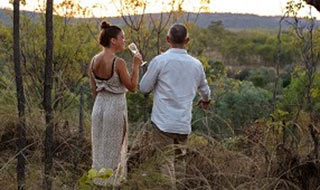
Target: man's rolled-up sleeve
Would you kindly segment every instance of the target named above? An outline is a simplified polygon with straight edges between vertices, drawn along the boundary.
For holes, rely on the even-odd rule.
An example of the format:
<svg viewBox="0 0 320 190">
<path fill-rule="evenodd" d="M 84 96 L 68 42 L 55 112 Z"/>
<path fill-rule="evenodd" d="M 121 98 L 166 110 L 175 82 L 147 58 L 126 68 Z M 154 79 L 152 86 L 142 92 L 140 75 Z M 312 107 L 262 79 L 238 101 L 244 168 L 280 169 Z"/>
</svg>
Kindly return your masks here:
<svg viewBox="0 0 320 190">
<path fill-rule="evenodd" d="M 155 59 L 153 59 L 150 63 L 146 72 L 142 78 L 139 85 L 139 88 L 142 93 L 148 93 L 152 91 L 153 90 L 157 80 L 159 73 L 159 65 Z"/>
<path fill-rule="evenodd" d="M 201 65 L 201 70 L 200 81 L 198 91 L 199 89 L 199 93 L 203 101 L 209 101 L 211 98 L 211 91 L 207 81 L 205 73 L 203 68 Z"/>
</svg>

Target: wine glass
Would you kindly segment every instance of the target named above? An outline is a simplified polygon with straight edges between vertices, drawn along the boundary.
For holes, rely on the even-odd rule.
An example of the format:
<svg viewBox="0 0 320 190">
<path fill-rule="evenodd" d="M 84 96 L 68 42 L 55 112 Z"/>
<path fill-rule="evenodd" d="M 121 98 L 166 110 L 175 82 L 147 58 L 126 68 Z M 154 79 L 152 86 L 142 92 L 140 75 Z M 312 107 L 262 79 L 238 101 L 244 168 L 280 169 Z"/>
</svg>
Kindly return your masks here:
<svg viewBox="0 0 320 190">
<path fill-rule="evenodd" d="M 129 50 L 134 54 L 138 54 L 139 52 L 139 51 L 135 43 L 133 41 L 132 43 L 128 45 Z M 144 66 L 147 62 L 145 61 L 143 61 L 141 65 L 140 66 L 140 67 Z"/>
</svg>

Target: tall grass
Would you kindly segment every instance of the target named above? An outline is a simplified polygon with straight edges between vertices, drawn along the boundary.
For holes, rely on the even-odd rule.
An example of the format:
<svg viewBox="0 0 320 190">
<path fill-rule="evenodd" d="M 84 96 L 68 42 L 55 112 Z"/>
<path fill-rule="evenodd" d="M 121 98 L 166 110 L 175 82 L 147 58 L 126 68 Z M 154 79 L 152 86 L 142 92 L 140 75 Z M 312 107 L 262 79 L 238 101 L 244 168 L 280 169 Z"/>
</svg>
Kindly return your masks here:
<svg viewBox="0 0 320 190">
<path fill-rule="evenodd" d="M 188 143 L 184 146 L 174 146 L 164 152 L 156 153 L 152 145 L 153 139 L 149 132 L 150 122 L 142 122 L 130 123 L 129 130 L 128 175 L 127 181 L 121 185 L 120 189 L 144 190 L 170 189 L 172 184 L 170 177 L 162 175 L 156 168 L 177 148 L 183 148 L 187 150 L 185 157 L 186 163 L 186 173 L 184 177 L 177 179 L 177 189 L 212 190 L 231 189 L 320 189 L 320 173 L 319 160 L 310 156 L 313 146 L 312 142 L 305 125 L 308 123 L 306 114 L 301 114 L 298 121 L 300 126 L 299 143 L 297 147 L 293 149 L 289 144 L 282 144 L 281 140 L 284 130 L 276 126 L 265 119 L 248 126 L 238 135 L 223 139 L 215 137 L 213 134 L 196 131 L 189 136 Z M 78 189 L 78 179 L 91 168 L 90 111 L 86 110 L 85 126 L 85 138 L 79 143 L 77 131 L 78 123 L 76 113 L 65 116 L 61 113 L 56 113 L 56 123 L 55 128 L 53 189 Z M 8 190 L 16 189 L 16 166 L 15 151 L 17 115 L 14 98 L 1 105 L 0 116 L 1 123 L 0 128 L 0 186 Z M 34 108 L 27 113 L 27 146 L 26 189 L 42 189 L 43 167 L 42 161 L 43 157 L 44 119 L 43 112 L 39 109 Z M 206 113 L 202 118 L 203 129 L 210 129 L 215 126 L 210 120 L 210 113 Z"/>
</svg>

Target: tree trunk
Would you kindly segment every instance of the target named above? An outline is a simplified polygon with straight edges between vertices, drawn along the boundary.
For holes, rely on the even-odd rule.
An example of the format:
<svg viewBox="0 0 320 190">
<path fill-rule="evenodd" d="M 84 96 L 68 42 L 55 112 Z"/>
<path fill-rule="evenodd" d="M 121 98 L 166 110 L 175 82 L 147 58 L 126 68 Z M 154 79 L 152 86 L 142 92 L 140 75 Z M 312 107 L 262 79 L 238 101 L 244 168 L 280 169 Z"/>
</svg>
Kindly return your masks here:
<svg viewBox="0 0 320 190">
<path fill-rule="evenodd" d="M 44 99 L 43 104 L 45 112 L 46 130 L 45 129 L 44 156 L 44 175 L 43 188 L 46 190 L 51 190 L 51 181 L 50 176 L 52 168 L 53 162 L 52 156 L 53 156 L 52 152 L 53 142 L 53 126 L 54 126 L 52 106 L 51 100 L 52 82 L 52 74 L 53 52 L 53 0 L 47 0 L 46 15 L 46 51 L 45 70 L 44 93 Z"/>
<path fill-rule="evenodd" d="M 13 31 L 14 43 L 14 61 L 15 77 L 16 81 L 18 109 L 19 121 L 17 128 L 18 141 L 17 142 L 17 176 L 18 190 L 23 190 L 25 182 L 25 154 L 24 156 L 25 151 L 24 149 L 26 144 L 25 121 L 26 121 L 25 116 L 25 99 L 24 95 L 22 75 L 21 71 L 20 56 L 20 44 L 19 39 L 20 41 L 19 24 L 19 9 L 20 0 L 14 0 L 14 5 L 13 3 L 14 9 Z"/>
<path fill-rule="evenodd" d="M 84 106 L 84 91 L 83 86 L 81 86 L 80 91 L 80 101 L 79 116 L 79 139 L 77 140 L 81 140 L 79 141 L 83 140 L 84 136 L 84 131 L 83 120 L 84 110 L 83 112 Z"/>
<path fill-rule="evenodd" d="M 80 97 L 79 118 L 79 125 L 78 138 L 76 140 L 76 146 L 79 148 L 74 150 L 74 170 L 76 170 L 78 166 L 78 162 L 79 162 L 81 155 L 80 157 L 81 151 L 81 144 L 83 143 L 84 137 L 84 128 L 83 124 L 84 110 L 84 91 L 83 86 L 81 86 L 80 91 Z"/>
<path fill-rule="evenodd" d="M 281 55 L 282 53 L 282 42 L 281 38 L 282 30 L 282 23 L 285 18 L 286 18 L 288 13 L 286 11 L 285 13 L 281 18 L 279 22 L 279 28 L 277 38 L 278 43 L 276 44 L 278 45 L 277 49 L 277 53 L 276 70 L 276 80 L 274 82 L 273 100 L 272 102 L 273 106 L 273 111 L 275 111 L 276 105 L 277 92 L 279 84 L 280 74 Z"/>
</svg>

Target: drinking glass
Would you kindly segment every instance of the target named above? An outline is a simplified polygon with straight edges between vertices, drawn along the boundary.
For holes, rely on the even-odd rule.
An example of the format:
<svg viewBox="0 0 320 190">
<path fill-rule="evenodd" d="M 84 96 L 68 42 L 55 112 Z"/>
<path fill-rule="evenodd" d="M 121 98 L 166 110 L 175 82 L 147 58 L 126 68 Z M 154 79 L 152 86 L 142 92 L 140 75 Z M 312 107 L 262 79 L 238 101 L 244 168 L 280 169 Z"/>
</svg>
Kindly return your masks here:
<svg viewBox="0 0 320 190">
<path fill-rule="evenodd" d="M 134 54 L 138 54 L 139 52 L 139 51 L 135 43 L 132 42 L 132 43 L 128 45 L 129 50 Z M 144 66 L 147 62 L 145 61 L 143 61 L 141 65 L 140 66 L 140 67 Z"/>
</svg>

